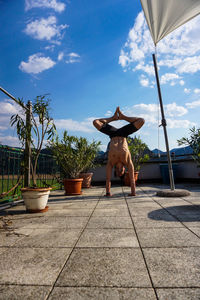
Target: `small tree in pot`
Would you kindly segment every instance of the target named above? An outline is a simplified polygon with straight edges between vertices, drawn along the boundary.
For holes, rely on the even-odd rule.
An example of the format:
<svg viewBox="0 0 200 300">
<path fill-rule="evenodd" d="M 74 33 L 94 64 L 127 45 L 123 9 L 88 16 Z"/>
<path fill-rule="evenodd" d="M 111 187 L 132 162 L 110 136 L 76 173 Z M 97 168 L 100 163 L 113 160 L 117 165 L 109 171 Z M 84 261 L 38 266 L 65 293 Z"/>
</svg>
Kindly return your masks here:
<svg viewBox="0 0 200 300">
<path fill-rule="evenodd" d="M 134 167 L 134 168 L 135 181 L 137 181 L 139 172 L 142 164 L 145 162 L 147 162 L 149 159 L 149 153 L 148 155 L 149 150 L 147 145 L 142 141 L 140 137 L 136 137 L 136 135 L 134 138 L 128 137 L 127 140 L 129 149 Z M 129 185 L 129 177 L 127 172 L 125 175 L 125 180 L 127 185 Z"/>
<path fill-rule="evenodd" d="M 52 138 L 55 133 L 56 129 L 53 120 L 49 115 L 50 105 L 50 99 L 46 98 L 46 94 L 41 96 L 37 96 L 32 105 L 31 105 L 29 101 L 29 105 L 26 105 L 22 99 L 18 99 L 18 103 L 21 109 L 21 114 L 16 114 L 11 117 L 11 126 L 16 126 L 18 138 L 23 148 L 27 142 L 30 144 L 29 154 L 30 156 L 30 162 L 32 178 L 32 182 L 26 187 L 21 189 L 23 198 L 26 206 L 27 210 L 31 212 L 36 212 L 45 210 L 51 188 L 42 188 L 37 186 L 37 169 L 39 156 L 44 142 L 45 138 L 48 140 Z M 24 117 L 22 117 L 28 114 L 29 122 L 25 122 Z"/>
<path fill-rule="evenodd" d="M 200 167 L 200 128 L 198 128 L 192 127 L 190 130 L 190 137 L 188 138 L 184 137 L 179 140 L 177 140 L 179 146 L 182 145 L 187 145 L 191 147 L 193 151 L 193 158 L 195 162 L 196 160 L 197 166 L 198 167 Z"/>
<path fill-rule="evenodd" d="M 60 167 L 61 175 L 63 178 L 65 190 L 66 194 L 76 195 L 81 194 L 81 190 L 83 178 L 80 174 L 89 168 L 93 167 L 94 163 L 94 159 L 99 148 L 100 142 L 95 142 L 89 143 L 86 138 L 73 136 L 68 135 L 66 130 L 65 132 L 64 130 L 63 137 L 60 141 L 58 137 L 52 141 L 50 141 L 49 146 L 53 153 L 56 158 L 57 162 Z M 75 187 L 77 184 L 77 190 Z M 75 188 L 75 190 L 72 189 Z"/>
</svg>

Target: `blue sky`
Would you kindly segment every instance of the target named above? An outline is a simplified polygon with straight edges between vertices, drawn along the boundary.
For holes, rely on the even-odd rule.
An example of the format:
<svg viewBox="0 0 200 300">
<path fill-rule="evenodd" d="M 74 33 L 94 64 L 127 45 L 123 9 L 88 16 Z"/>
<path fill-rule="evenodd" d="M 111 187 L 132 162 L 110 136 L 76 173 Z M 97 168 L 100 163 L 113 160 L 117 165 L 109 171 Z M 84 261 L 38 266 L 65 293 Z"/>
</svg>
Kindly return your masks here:
<svg viewBox="0 0 200 300">
<path fill-rule="evenodd" d="M 150 149 L 159 148 L 165 150 L 162 127 L 158 130 L 159 119 L 157 90 L 152 60 L 152 54 L 155 50 L 142 10 L 139 0 L 104 0 L 100 1 L 76 0 L 72 1 L 64 0 L 0 0 L 0 37 L 1 41 L 0 52 L 0 85 L 14 96 L 22 98 L 27 101 L 33 99 L 38 95 L 49 93 L 52 100 L 51 104 L 53 117 L 60 135 L 66 129 L 69 134 L 87 137 L 91 142 L 93 139 L 102 141 L 102 150 L 106 149 L 109 138 L 98 132 L 92 125 L 92 120 L 99 117 L 110 116 L 115 110 L 116 106 L 120 106 L 121 110 L 128 115 L 145 117 L 146 123 L 138 134 Z M 169 144 L 171 148 L 177 147 L 177 139 L 188 135 L 189 129 L 193 126 L 199 127 L 200 89 L 200 37 L 199 33 L 200 23 L 200 16 L 192 20 L 170 34 L 157 44 L 157 54 L 162 93 L 168 127 Z M 10 115 L 18 111 L 17 106 L 2 93 L 0 93 L 0 143 L 15 146 L 19 146 L 14 129 L 9 126 Z M 113 126 L 120 127 L 122 123 L 114 121 Z"/>
</svg>

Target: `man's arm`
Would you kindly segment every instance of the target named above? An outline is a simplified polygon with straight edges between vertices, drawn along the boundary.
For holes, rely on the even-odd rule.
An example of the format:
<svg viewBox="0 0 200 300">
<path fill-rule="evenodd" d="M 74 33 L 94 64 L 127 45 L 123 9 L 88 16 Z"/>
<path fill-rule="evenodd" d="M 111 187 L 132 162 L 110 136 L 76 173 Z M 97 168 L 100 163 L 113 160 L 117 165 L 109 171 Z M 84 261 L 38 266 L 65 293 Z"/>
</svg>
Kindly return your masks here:
<svg viewBox="0 0 200 300">
<path fill-rule="evenodd" d="M 131 190 L 131 194 L 128 195 L 133 196 L 135 196 L 136 195 L 135 186 L 134 172 L 134 168 L 131 158 L 129 158 L 128 167 L 128 171 L 130 180 Z"/>
<path fill-rule="evenodd" d="M 106 196 L 112 196 L 110 192 L 111 186 L 111 182 L 112 170 L 112 166 L 108 161 L 106 168 Z"/>
</svg>

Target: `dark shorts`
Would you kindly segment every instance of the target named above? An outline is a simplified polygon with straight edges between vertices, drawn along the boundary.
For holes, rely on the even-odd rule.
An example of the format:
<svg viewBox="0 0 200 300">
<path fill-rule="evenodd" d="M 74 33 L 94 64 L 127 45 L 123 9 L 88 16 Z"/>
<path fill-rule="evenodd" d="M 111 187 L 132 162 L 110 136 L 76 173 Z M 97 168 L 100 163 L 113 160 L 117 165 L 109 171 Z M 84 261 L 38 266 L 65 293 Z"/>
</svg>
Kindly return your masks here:
<svg viewBox="0 0 200 300">
<path fill-rule="evenodd" d="M 104 124 L 100 130 L 103 133 L 109 136 L 110 138 L 118 136 L 122 137 L 126 137 L 131 134 L 137 131 L 138 130 L 134 125 L 133 123 L 130 123 L 120 128 L 115 128 L 115 127 L 110 125 L 106 123 L 107 124 Z"/>
</svg>

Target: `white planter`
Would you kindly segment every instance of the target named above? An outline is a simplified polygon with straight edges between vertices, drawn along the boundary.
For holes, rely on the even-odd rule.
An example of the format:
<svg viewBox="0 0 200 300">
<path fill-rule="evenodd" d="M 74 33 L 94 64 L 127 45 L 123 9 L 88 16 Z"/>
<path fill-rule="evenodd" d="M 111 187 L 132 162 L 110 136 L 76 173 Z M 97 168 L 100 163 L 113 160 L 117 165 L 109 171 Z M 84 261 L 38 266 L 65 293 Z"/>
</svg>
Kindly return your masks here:
<svg viewBox="0 0 200 300">
<path fill-rule="evenodd" d="M 48 209 L 47 204 L 51 188 L 35 188 L 37 189 L 31 188 L 23 188 L 21 189 L 22 193 L 22 197 L 24 201 L 25 207 L 26 205 L 26 210 L 30 212 L 38 212 L 45 211 Z"/>
</svg>

